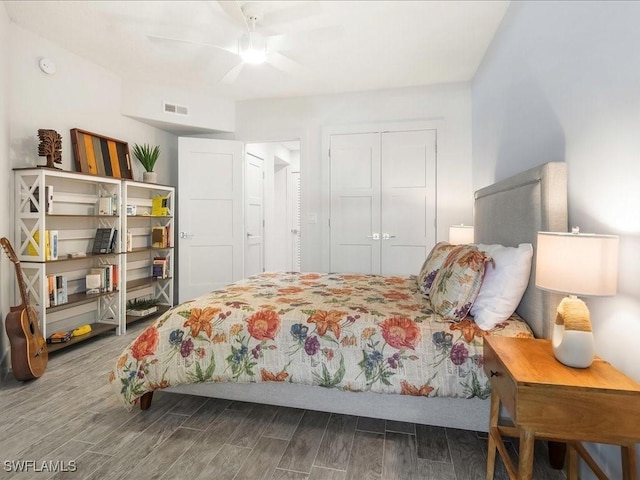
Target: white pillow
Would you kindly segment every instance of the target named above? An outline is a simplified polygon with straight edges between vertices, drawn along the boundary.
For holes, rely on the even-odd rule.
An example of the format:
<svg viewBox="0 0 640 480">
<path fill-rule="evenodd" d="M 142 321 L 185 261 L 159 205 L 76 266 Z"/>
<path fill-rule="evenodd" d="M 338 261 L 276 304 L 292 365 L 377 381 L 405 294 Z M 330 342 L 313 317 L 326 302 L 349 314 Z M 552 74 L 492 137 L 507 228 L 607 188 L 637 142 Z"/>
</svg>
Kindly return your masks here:
<svg viewBox="0 0 640 480">
<path fill-rule="evenodd" d="M 479 293 L 470 311 L 477 325 L 484 330 L 490 330 L 510 317 L 517 307 L 528 285 L 533 254 L 533 245 L 526 243 L 516 248 L 499 245 L 489 245 L 477 244 L 478 249 L 486 252 L 493 258 L 494 264 L 488 263 L 486 267 L 484 279 Z"/>
</svg>

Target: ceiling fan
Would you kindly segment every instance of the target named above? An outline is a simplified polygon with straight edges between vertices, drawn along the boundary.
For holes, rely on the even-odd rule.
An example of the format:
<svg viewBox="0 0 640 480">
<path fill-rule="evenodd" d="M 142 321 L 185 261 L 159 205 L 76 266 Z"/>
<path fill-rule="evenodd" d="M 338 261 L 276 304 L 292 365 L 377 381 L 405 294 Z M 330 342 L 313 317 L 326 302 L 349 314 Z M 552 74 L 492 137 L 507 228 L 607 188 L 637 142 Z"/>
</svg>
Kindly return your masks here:
<svg viewBox="0 0 640 480">
<path fill-rule="evenodd" d="M 266 62 L 281 71 L 300 74 L 305 71 L 304 67 L 281 52 L 282 47 L 286 46 L 292 36 L 287 34 L 271 35 L 266 35 L 261 32 L 265 15 L 262 13 L 259 2 L 247 2 L 242 5 L 237 1 L 228 1 L 220 0 L 218 3 L 227 17 L 240 31 L 240 35 L 237 40 L 237 48 L 230 48 L 214 44 L 183 39 L 154 35 L 148 35 L 149 39 L 156 40 L 178 42 L 206 46 L 229 52 L 237 57 L 238 62 L 221 76 L 219 83 L 229 84 L 233 83 L 241 72 L 246 64 L 260 65 Z M 311 1 L 309 7 L 295 13 L 295 15 L 309 15 L 317 12 L 317 5 L 313 6 Z M 313 37 L 321 42 L 327 35 L 326 29 L 319 29 Z M 292 20 L 291 15 L 280 15 L 280 21 Z M 335 29 L 330 28 L 331 32 L 331 38 L 336 38 Z M 313 32 L 307 32 L 308 39 Z M 270 18 L 276 18 L 272 14 Z"/>
</svg>

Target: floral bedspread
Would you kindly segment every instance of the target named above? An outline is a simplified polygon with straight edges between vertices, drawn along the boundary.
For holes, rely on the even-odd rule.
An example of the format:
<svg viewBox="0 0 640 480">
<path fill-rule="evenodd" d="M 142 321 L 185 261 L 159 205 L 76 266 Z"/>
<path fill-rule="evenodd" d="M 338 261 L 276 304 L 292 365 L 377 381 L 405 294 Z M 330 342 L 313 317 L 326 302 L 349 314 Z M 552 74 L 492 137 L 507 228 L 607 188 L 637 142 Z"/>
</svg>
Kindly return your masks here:
<svg viewBox="0 0 640 480">
<path fill-rule="evenodd" d="M 177 306 L 165 313 L 139 335 L 119 357 L 108 380 L 125 406 L 129 409 L 146 392 L 177 385 L 198 382 L 256 382 L 281 381 L 358 391 L 428 396 L 475 397 L 486 398 L 490 391 L 489 382 L 483 372 L 482 339 L 485 334 L 532 337 L 527 324 L 514 316 L 488 333 L 478 328 L 470 316 L 458 323 L 449 323 L 432 313 L 429 302 L 418 290 L 415 277 L 342 274 L 292 273 L 266 274 L 252 277 Z"/>
</svg>

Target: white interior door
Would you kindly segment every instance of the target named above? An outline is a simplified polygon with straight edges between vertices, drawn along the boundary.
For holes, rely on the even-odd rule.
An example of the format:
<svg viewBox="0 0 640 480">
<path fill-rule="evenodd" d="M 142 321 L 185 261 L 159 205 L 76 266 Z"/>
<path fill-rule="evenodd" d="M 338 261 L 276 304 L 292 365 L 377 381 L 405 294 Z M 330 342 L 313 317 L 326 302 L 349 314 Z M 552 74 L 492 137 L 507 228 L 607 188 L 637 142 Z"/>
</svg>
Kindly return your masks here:
<svg viewBox="0 0 640 480">
<path fill-rule="evenodd" d="M 330 210 L 331 232 L 330 259 L 331 270 L 337 272 L 370 273 L 380 273 L 380 263 L 381 234 L 380 225 L 380 137 L 378 133 L 365 133 L 361 134 L 344 134 L 332 135 L 330 139 L 330 181 L 331 189 Z"/>
<path fill-rule="evenodd" d="M 246 192 L 246 203 L 245 208 L 246 220 L 245 263 L 245 277 L 251 276 L 264 271 L 264 160 L 251 154 L 246 154 L 245 186 Z"/>
<path fill-rule="evenodd" d="M 243 143 L 235 141 L 180 137 L 179 142 L 178 227 L 179 302 L 183 302 L 242 278 L 243 274 L 244 243 L 243 208 Z"/>
<path fill-rule="evenodd" d="M 301 223 L 300 200 L 301 195 L 300 180 L 300 172 L 296 171 L 291 173 L 292 189 L 292 204 L 291 208 L 292 216 L 291 220 L 292 248 L 292 257 L 291 261 L 292 267 L 292 271 L 299 272 L 301 269 L 301 230 Z"/>
<path fill-rule="evenodd" d="M 420 267 L 436 241 L 436 130 L 431 130 L 414 131 L 386 132 L 381 134 L 382 166 L 382 191 L 381 200 L 382 206 L 381 259 L 382 263 L 381 274 L 387 275 L 417 274 Z"/>
</svg>

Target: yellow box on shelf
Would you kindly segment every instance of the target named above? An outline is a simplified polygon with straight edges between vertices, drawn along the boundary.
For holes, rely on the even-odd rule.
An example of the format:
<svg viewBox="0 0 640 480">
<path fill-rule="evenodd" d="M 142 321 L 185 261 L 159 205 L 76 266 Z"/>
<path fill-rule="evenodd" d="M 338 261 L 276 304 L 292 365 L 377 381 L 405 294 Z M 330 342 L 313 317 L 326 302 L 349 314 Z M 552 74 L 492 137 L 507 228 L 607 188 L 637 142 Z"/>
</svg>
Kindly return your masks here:
<svg viewBox="0 0 640 480">
<path fill-rule="evenodd" d="M 169 196 L 157 196 L 152 199 L 152 207 L 151 216 L 167 216 L 171 214 L 168 207 L 169 203 Z"/>
</svg>

